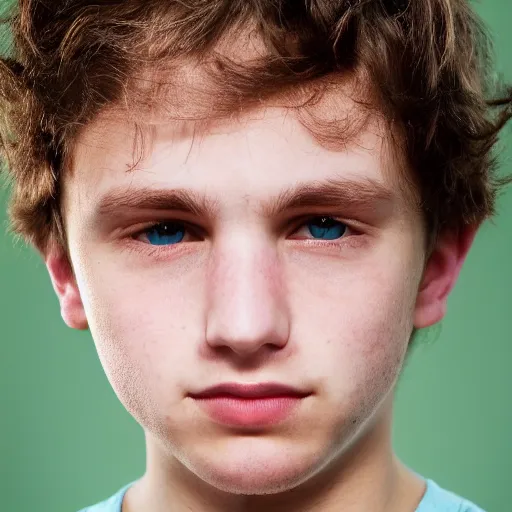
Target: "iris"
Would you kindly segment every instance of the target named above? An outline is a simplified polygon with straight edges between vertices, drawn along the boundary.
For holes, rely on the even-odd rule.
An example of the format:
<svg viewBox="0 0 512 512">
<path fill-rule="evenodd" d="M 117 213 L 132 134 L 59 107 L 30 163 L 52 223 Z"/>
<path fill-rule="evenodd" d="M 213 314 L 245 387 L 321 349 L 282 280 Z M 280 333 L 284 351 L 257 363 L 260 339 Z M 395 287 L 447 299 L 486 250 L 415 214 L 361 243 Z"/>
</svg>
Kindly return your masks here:
<svg viewBox="0 0 512 512">
<path fill-rule="evenodd" d="M 343 223 L 327 217 L 321 217 L 310 220 L 306 224 L 310 232 L 314 237 L 327 239 L 328 240 L 333 240 L 339 238 L 344 234 L 346 227 Z"/>
<path fill-rule="evenodd" d="M 163 223 L 160 223 L 147 230 L 146 233 L 147 238 L 150 244 L 155 245 L 169 245 L 178 243 L 182 241 L 185 235 L 185 229 L 182 224 L 171 222 L 167 222 Z"/>
<path fill-rule="evenodd" d="M 184 239 L 187 229 L 183 223 L 175 222 L 163 222 L 153 226 L 146 230 L 145 234 L 150 245 L 171 245 L 179 243 Z M 329 217 L 314 217 L 303 224 L 305 225 L 312 236 L 317 239 L 334 240 L 342 237 L 348 227 L 342 223 Z"/>
</svg>

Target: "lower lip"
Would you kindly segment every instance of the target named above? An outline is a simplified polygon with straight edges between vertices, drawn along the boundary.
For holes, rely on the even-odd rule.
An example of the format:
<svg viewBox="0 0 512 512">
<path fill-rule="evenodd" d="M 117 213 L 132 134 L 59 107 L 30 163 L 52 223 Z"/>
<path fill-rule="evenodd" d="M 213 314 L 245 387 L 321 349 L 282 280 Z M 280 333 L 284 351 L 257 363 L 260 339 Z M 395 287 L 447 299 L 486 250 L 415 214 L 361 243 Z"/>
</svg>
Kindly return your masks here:
<svg viewBox="0 0 512 512">
<path fill-rule="evenodd" d="M 198 404 L 214 422 L 222 425 L 234 427 L 264 427 L 276 424 L 284 420 L 292 414 L 303 398 L 291 396 L 270 397 L 258 398 L 223 397 L 197 398 L 195 400 Z"/>
</svg>

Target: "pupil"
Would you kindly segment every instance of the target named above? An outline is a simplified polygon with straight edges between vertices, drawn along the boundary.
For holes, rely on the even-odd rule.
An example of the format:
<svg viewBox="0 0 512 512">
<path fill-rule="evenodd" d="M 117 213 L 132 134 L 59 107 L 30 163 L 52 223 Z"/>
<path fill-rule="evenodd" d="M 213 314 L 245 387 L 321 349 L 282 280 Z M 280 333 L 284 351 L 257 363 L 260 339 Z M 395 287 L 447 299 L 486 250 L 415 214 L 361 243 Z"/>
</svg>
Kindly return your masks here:
<svg viewBox="0 0 512 512">
<path fill-rule="evenodd" d="M 309 230 L 314 237 L 325 238 L 330 240 L 334 240 L 342 237 L 345 231 L 345 226 L 341 223 L 331 218 L 320 217 L 311 221 Z"/>
<path fill-rule="evenodd" d="M 333 221 L 333 219 L 323 217 L 318 219 L 317 218 L 317 223 L 320 224 L 321 227 L 326 228 L 332 227 L 335 225 L 335 221 Z"/>
<path fill-rule="evenodd" d="M 182 224 L 174 222 L 167 222 L 156 225 L 147 232 L 148 241 L 153 245 L 169 245 L 178 243 L 182 241 L 185 235 L 185 230 Z"/>
<path fill-rule="evenodd" d="M 180 227 L 175 223 L 162 223 L 164 224 L 160 224 L 154 228 L 158 235 L 163 236 L 167 236 L 176 234 L 176 232 L 180 230 Z"/>
</svg>

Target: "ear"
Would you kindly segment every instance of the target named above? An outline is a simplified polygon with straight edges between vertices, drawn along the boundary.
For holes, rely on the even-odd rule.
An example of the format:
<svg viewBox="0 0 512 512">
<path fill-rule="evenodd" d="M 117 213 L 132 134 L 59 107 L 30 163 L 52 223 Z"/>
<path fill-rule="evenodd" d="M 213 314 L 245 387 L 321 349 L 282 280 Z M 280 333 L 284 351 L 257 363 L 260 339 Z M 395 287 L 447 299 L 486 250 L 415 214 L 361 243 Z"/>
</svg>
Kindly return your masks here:
<svg viewBox="0 0 512 512">
<path fill-rule="evenodd" d="M 426 328 L 437 323 L 442 320 L 446 313 L 448 297 L 456 282 L 465 259 L 477 233 L 478 226 L 467 226 L 460 233 L 448 232 L 441 234 L 427 262 L 416 301 L 414 317 L 414 326 L 418 329 Z"/>
<path fill-rule="evenodd" d="M 88 324 L 85 312 L 70 260 L 68 256 L 63 248 L 54 246 L 50 249 L 44 258 L 55 291 L 59 299 L 61 311 L 61 315 L 65 323 L 70 327 L 75 329 L 84 330 L 88 329 Z"/>
</svg>

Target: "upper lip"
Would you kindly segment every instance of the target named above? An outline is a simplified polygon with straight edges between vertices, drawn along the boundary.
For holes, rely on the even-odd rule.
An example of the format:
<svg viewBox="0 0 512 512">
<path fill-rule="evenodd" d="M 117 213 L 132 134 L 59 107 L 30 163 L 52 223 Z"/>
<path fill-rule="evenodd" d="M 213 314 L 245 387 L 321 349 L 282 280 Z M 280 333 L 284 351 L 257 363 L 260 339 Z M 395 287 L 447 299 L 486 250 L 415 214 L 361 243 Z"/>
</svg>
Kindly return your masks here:
<svg viewBox="0 0 512 512">
<path fill-rule="evenodd" d="M 228 395 L 246 398 L 256 398 L 280 396 L 288 396 L 305 397 L 311 394 L 311 393 L 283 384 L 270 382 L 268 383 L 247 384 L 243 383 L 222 383 L 208 388 L 198 393 L 190 394 L 193 398 L 209 398 L 221 395 Z"/>
</svg>

